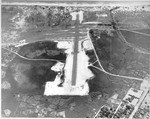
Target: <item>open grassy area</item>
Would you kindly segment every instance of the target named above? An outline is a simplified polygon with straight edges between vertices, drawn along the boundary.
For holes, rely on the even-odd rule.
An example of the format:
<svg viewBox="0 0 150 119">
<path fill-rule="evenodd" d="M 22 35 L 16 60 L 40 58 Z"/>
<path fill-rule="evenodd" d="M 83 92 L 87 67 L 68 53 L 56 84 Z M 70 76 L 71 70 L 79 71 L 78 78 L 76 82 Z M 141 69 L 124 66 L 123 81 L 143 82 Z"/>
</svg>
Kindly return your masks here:
<svg viewBox="0 0 150 119">
<path fill-rule="evenodd" d="M 20 94 L 36 95 L 37 94 L 43 95 L 45 87 L 44 89 L 44 87 L 46 82 L 48 81 L 52 81 L 54 80 L 57 73 L 53 71 L 50 68 L 57 62 L 43 61 L 28 61 L 23 59 L 16 56 L 16 57 L 9 65 L 6 69 L 6 75 L 3 81 L 7 81 L 10 83 L 11 87 L 10 89 L 6 90 L 2 90 L 2 109 L 10 108 L 9 109 L 13 110 L 11 111 L 15 111 L 15 109 L 18 105 L 18 103 L 15 98 L 14 95 L 19 93 Z"/>
<path fill-rule="evenodd" d="M 121 30 L 121 32 L 127 41 L 128 42 L 135 45 L 136 46 L 137 46 L 150 51 L 150 46 L 149 48 L 150 44 L 150 36 L 148 36 L 141 34 L 135 33 L 128 31 Z M 150 31 L 148 30 L 146 30 L 146 33 L 150 33 Z M 142 31 L 141 29 L 140 31 Z"/>
<path fill-rule="evenodd" d="M 96 77 L 88 81 L 90 91 L 88 96 L 44 96 L 45 83 L 49 81 L 53 81 L 58 73 L 51 70 L 51 67 L 58 63 L 55 61 L 33 61 L 22 58 L 6 50 L 2 49 L 2 64 L 3 62 L 2 70 L 6 72 L 2 79 L 2 82 L 7 81 L 10 86 L 9 88 L 5 87 L 6 89 L 2 88 L 2 115 L 5 109 L 10 109 L 11 111 L 10 117 L 48 117 L 55 118 L 58 112 L 65 111 L 67 118 L 83 118 L 88 117 L 93 118 L 95 114 L 101 106 L 107 104 L 107 100 L 115 93 L 119 94 L 118 98 L 122 99 L 125 95 L 128 89 L 132 87 L 139 88 L 141 81 L 132 80 L 125 78 L 113 77 L 91 66 L 88 67 Z M 3 6 L 2 11 L 2 43 L 13 43 L 25 39 L 28 44 L 20 47 L 9 46 L 5 48 L 14 50 L 24 57 L 34 59 L 53 59 L 60 60 L 64 63 L 66 59 L 66 55 L 63 49 L 59 49 L 56 47 L 57 43 L 53 40 L 73 41 L 74 40 L 86 40 L 83 38 L 87 38 L 87 31 L 94 25 L 86 25 L 80 24 L 78 29 L 75 30 L 75 24 L 71 26 L 69 15 L 63 11 L 65 7 L 51 7 L 51 14 L 43 16 L 40 12 L 40 14 L 34 9 L 45 9 L 45 8 L 33 6 L 28 7 L 22 6 L 15 6 L 11 7 L 7 6 Z M 108 30 L 90 29 L 90 36 L 99 59 L 104 69 L 108 72 L 121 75 L 142 78 L 144 78 L 146 74 L 150 74 L 149 63 L 150 55 L 140 53 L 135 49 L 131 47 L 127 47 L 121 42 L 119 37 L 115 31 Z M 129 16 L 130 12 L 127 13 L 127 17 L 125 17 L 125 13 L 120 12 L 115 16 L 119 23 L 123 22 L 128 28 L 136 26 L 139 27 L 143 24 L 147 26 L 150 25 L 148 20 L 149 16 L 145 13 L 143 18 L 141 14 L 135 13 Z M 128 42 L 143 48 L 148 49 L 150 45 L 150 38 L 146 36 L 126 31 L 121 31 Z M 84 21 L 97 21 L 98 19 L 97 13 L 100 15 L 104 13 L 91 11 L 96 8 L 88 8 L 84 15 Z M 90 58 L 89 63 L 94 63 L 97 59 L 93 50 L 90 50 L 85 53 Z M 25 20 L 25 24 L 19 28 L 16 24 L 18 19 L 23 20 Z M 150 33 L 150 29 L 136 30 L 145 33 Z M 19 11 L 20 17 L 15 17 L 15 22 L 10 21 Z M 99 68 L 98 61 L 93 65 Z M 139 21 L 133 24 L 135 20 Z M 98 21 L 106 21 L 101 19 Z M 78 53 L 78 49 L 74 52 Z M 78 33 L 74 34 L 76 30 Z M 136 14 L 138 16 L 133 17 Z"/>
<path fill-rule="evenodd" d="M 120 39 L 115 31 L 112 31 L 112 36 L 111 36 L 105 31 L 91 30 L 91 38 L 95 48 L 100 61 L 101 61 L 102 65 L 107 72 L 110 72 L 114 74 L 121 74 L 125 76 L 131 76 L 130 72 L 132 70 L 136 72 L 137 72 L 137 68 L 139 72 L 143 72 L 143 70 L 149 73 L 149 55 L 147 54 L 142 54 L 137 51 L 133 48 L 128 46 L 128 47 L 121 43 Z M 142 76 L 139 76 L 140 78 L 146 74 L 139 73 Z M 149 42 L 149 41 L 148 37 L 145 38 L 148 38 L 143 40 L 146 40 Z M 135 35 L 131 35 L 132 39 L 134 36 Z M 142 43 L 145 44 L 148 46 L 148 42 L 147 44 L 143 41 L 145 43 Z M 133 62 L 136 62 L 136 65 L 133 64 Z M 131 39 L 129 35 L 129 37 L 126 36 L 126 37 Z M 142 36 L 137 37 L 138 38 Z M 132 43 L 134 41 L 133 39 Z M 141 42 L 140 45 L 142 45 Z M 139 77 L 137 76 L 136 76 L 134 77 Z M 128 42 L 130 43 L 129 40 Z M 130 66 L 130 71 L 129 69 Z M 142 67 L 140 68 L 137 67 Z M 127 33 L 126 35 L 128 35 Z M 140 41 L 142 42 L 142 40 Z M 135 41 L 134 43 L 136 43 Z"/>
</svg>

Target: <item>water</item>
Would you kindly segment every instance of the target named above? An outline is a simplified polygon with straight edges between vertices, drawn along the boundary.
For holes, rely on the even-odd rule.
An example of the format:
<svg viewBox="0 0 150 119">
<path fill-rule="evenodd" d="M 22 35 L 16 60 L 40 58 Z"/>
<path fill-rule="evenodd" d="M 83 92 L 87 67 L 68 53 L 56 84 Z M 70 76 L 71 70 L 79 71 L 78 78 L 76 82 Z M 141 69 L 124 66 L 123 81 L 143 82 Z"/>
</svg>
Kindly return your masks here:
<svg viewBox="0 0 150 119">
<path fill-rule="evenodd" d="M 38 42 L 32 43 L 25 45 L 21 47 L 20 48 L 19 52 L 18 53 L 23 56 L 30 58 L 45 59 L 49 59 L 64 60 L 65 62 L 66 56 L 65 52 L 64 54 L 64 49 L 58 49 L 57 47 L 57 43 L 52 41 L 40 41 Z M 32 54 L 36 52 L 39 52 L 35 54 L 34 54 Z M 39 54 L 38 57 L 36 54 Z M 42 52 L 44 53 L 41 53 Z"/>
</svg>

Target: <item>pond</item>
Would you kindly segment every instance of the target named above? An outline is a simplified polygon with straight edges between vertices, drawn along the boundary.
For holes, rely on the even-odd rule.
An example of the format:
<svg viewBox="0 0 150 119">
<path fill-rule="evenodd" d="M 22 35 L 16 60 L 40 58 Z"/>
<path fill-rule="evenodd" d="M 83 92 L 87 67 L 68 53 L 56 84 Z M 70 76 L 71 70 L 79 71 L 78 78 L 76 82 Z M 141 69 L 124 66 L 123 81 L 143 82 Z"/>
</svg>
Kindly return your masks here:
<svg viewBox="0 0 150 119">
<path fill-rule="evenodd" d="M 57 42 L 49 41 L 40 41 L 32 43 L 22 46 L 18 52 L 21 55 L 28 58 L 43 59 L 52 59 L 64 61 L 66 59 L 66 55 L 64 51 L 66 50 L 62 49 L 58 49 L 57 46 Z"/>
</svg>

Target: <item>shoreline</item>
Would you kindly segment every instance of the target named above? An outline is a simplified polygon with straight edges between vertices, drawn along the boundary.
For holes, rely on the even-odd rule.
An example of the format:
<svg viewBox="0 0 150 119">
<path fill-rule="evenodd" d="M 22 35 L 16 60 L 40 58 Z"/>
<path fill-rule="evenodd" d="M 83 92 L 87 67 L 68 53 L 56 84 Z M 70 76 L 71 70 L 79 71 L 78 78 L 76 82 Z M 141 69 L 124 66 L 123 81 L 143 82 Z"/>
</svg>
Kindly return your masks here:
<svg viewBox="0 0 150 119">
<path fill-rule="evenodd" d="M 111 7 L 121 6 L 119 7 L 124 6 L 128 7 L 131 6 L 140 6 L 144 5 L 149 6 L 150 4 L 150 2 L 148 1 L 127 1 L 129 2 L 125 1 L 27 1 L 23 0 L 21 1 L 13 0 L 15 1 L 8 2 L 8 1 L 0 3 L 3 5 L 41 5 L 56 6 L 90 6 L 88 7 L 92 6 L 90 7 L 95 6 L 101 6 L 106 7 L 106 6 L 110 7 L 113 6 Z"/>
</svg>

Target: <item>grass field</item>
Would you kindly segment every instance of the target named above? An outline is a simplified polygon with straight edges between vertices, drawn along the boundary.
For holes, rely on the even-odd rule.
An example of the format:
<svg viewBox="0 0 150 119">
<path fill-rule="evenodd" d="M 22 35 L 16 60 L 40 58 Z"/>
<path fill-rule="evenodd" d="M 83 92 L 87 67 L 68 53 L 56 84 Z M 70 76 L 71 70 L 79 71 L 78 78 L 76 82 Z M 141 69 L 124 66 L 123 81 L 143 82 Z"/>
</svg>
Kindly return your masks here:
<svg viewBox="0 0 150 119">
<path fill-rule="evenodd" d="M 127 41 L 128 42 L 135 45 L 136 46 L 140 47 L 147 50 L 149 49 L 150 51 L 150 46 L 149 48 L 150 44 L 150 36 L 148 36 L 140 34 L 135 33 L 128 31 L 121 30 L 121 32 Z M 140 32 L 144 31 L 142 32 L 147 33 L 149 34 L 150 33 L 149 29 L 147 30 L 139 30 Z"/>
</svg>

